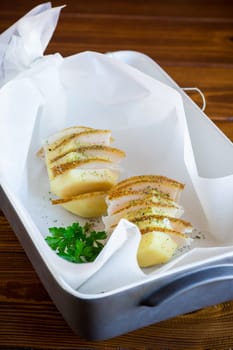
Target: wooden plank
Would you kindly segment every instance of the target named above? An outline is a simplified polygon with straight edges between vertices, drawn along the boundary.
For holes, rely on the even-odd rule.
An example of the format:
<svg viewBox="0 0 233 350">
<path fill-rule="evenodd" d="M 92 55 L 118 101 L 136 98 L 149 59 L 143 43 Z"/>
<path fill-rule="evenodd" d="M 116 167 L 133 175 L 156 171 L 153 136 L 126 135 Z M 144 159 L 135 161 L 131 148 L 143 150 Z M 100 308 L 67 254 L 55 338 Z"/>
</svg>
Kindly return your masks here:
<svg viewBox="0 0 233 350">
<path fill-rule="evenodd" d="M 48 49 L 48 53 L 53 53 L 58 45 L 61 47 L 60 53 L 65 56 L 88 50 L 103 52 L 119 50 L 130 50 L 141 51 L 150 56 L 162 65 L 174 65 L 175 62 L 181 66 L 217 66 L 233 68 L 233 49 L 231 36 L 232 32 L 232 21 L 220 23 L 212 21 L 202 21 L 198 19 L 186 22 L 168 19 L 163 19 L 142 17 L 138 19 L 121 17 L 105 16 L 80 15 L 76 14 L 74 15 L 64 15 Z M 105 30 L 102 28 L 110 28 L 110 30 Z"/>
<path fill-rule="evenodd" d="M 60 6 L 65 4 L 67 5 L 65 10 L 68 14 L 74 12 L 88 14 L 93 14 L 97 16 L 101 14 L 110 14 L 124 16 L 166 16 L 182 18 L 183 17 L 191 17 L 222 18 L 220 17 L 228 18 L 232 18 L 232 13 L 233 5 L 231 0 L 212 0 L 211 2 L 207 0 L 197 0 L 193 1 L 181 0 L 168 0 L 164 1 L 144 0 L 120 0 L 116 1 L 102 0 L 88 0 L 84 1 L 70 0 L 65 1 L 61 0 L 53 0 L 53 6 Z M 17 12 L 21 16 L 38 4 L 38 0 L 27 0 L 15 1 L 10 3 L 9 0 L 1 0 L 1 12 L 11 14 Z"/>
<path fill-rule="evenodd" d="M 61 54 L 65 56 L 88 50 L 103 52 L 119 50 L 132 50 L 141 51 L 149 55 L 161 64 L 165 65 L 169 65 L 175 62 L 183 66 L 189 65 L 196 66 L 214 66 L 219 65 L 223 67 L 228 67 L 233 69 L 233 62 L 232 29 L 233 21 L 231 18 L 227 19 L 220 19 L 217 21 L 212 18 L 208 19 L 200 17 L 194 18 L 176 18 L 149 16 L 141 16 L 137 18 L 129 16 L 103 15 L 96 16 L 92 14 L 69 13 L 63 12 L 55 34 L 46 53 L 52 53 L 57 52 L 58 47 Z M 3 14 L 0 24 L 0 31 L 2 31 L 7 27 L 8 17 Z M 104 29 L 109 27 L 109 31 Z"/>
</svg>

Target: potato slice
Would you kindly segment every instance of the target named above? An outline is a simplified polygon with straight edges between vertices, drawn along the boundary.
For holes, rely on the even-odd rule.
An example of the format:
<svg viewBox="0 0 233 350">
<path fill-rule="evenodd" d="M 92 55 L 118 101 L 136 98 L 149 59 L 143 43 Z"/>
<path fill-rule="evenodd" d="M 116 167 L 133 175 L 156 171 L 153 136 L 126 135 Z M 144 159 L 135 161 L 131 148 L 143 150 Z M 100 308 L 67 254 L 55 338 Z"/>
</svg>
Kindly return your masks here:
<svg viewBox="0 0 233 350">
<path fill-rule="evenodd" d="M 86 193 L 67 199 L 62 199 L 54 200 L 53 199 L 52 204 L 56 205 L 59 204 L 65 208 L 65 209 L 74 214 L 85 218 L 99 217 L 105 213 L 107 208 L 105 200 L 106 194 L 106 192 L 92 192 L 90 193 Z"/>
<path fill-rule="evenodd" d="M 117 181 L 119 177 L 119 170 L 106 169 L 72 169 L 62 174 L 57 176 L 50 181 L 50 186 L 51 192 L 60 198 L 66 198 L 74 196 L 79 194 L 100 191 L 106 191 L 112 187 Z"/>
<path fill-rule="evenodd" d="M 177 245 L 171 237 L 167 234 L 163 232 L 158 231 L 154 231 L 142 235 L 138 250 L 137 255 L 139 266 L 143 267 L 147 267 L 159 264 L 165 263 L 170 260 L 172 256 L 177 248 Z"/>
</svg>

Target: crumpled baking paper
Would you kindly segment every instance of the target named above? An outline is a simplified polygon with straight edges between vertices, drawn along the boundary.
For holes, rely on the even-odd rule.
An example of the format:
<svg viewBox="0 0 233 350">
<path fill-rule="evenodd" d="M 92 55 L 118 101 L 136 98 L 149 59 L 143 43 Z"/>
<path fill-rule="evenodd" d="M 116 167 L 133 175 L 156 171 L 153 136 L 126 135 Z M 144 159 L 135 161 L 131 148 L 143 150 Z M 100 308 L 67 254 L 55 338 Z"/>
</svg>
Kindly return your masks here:
<svg viewBox="0 0 233 350">
<path fill-rule="evenodd" d="M 208 119 L 195 105 L 185 99 L 179 89 L 173 88 L 170 80 L 165 78 L 161 68 L 150 62 L 149 67 L 139 54 L 136 68 L 113 55 L 105 55 L 93 52 L 85 52 L 64 58 L 60 54 L 44 55 L 44 51 L 55 29 L 61 8 L 51 8 L 50 4 L 44 4 L 34 9 L 0 36 L 0 110 L 0 174 L 1 184 L 22 220 L 29 234 L 44 260 L 58 280 L 66 282 L 72 288 L 86 294 L 101 293 L 123 288 L 158 276 L 179 267 L 203 261 L 203 256 L 209 257 L 230 252 L 233 244 L 232 228 L 233 224 L 233 179 L 232 144 Z M 185 209 L 184 218 L 191 221 L 199 235 L 190 246 L 167 264 L 162 266 L 143 270 L 138 267 L 136 256 L 137 249 L 140 239 L 140 233 L 136 226 L 125 220 L 121 221 L 95 262 L 86 264 L 72 264 L 58 257 L 49 247 L 44 239 L 48 232 L 48 226 L 68 225 L 79 219 L 60 207 L 50 205 L 49 183 L 44 163 L 36 155 L 44 140 L 51 134 L 61 129 L 73 125 L 83 125 L 99 128 L 111 129 L 115 142 L 115 146 L 125 150 L 127 156 L 123 166 L 122 178 L 133 175 L 150 173 L 165 175 L 187 184 L 180 200 Z M 151 76 L 142 72 L 146 66 L 150 68 Z"/>
<path fill-rule="evenodd" d="M 33 9 L 8 29 L 1 34 L 0 47 L 0 79 L 1 85 L 12 79 L 18 74 L 28 68 L 38 60 L 43 57 L 44 52 L 56 27 L 60 12 L 63 6 L 52 8 L 50 3 L 46 3 L 38 6 Z"/>
</svg>

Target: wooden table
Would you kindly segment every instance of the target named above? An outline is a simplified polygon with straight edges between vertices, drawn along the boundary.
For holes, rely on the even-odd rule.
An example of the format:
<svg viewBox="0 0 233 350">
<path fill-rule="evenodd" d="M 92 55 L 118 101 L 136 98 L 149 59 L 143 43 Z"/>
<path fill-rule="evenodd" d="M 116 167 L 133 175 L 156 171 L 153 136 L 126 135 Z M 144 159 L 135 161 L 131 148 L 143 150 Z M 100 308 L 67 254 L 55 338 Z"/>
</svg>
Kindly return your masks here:
<svg viewBox="0 0 233 350">
<path fill-rule="evenodd" d="M 57 29 L 46 53 L 59 52 L 65 56 L 87 50 L 103 52 L 119 50 L 137 50 L 149 55 L 155 60 L 182 86 L 197 86 L 203 91 L 207 102 L 206 113 L 231 140 L 233 139 L 233 0 L 194 0 L 190 1 L 180 0 L 120 0 L 116 1 L 98 0 L 66 0 L 67 7 L 63 9 Z M 229 349 L 233 347 L 233 301 L 210 307 L 147 327 L 113 339 L 100 342 L 88 342 L 73 334 L 51 301 L 15 236 L 3 213 L 0 214 L 0 349 L 10 348 L 19 349 L 27 348 L 54 349 L 195 349 Z M 4 31 L 27 11 L 38 3 L 33 0 L 0 0 L 0 32 Z M 53 5 L 61 5 L 64 1 L 56 0 Z M 200 104 L 199 96 L 192 96 Z"/>
</svg>

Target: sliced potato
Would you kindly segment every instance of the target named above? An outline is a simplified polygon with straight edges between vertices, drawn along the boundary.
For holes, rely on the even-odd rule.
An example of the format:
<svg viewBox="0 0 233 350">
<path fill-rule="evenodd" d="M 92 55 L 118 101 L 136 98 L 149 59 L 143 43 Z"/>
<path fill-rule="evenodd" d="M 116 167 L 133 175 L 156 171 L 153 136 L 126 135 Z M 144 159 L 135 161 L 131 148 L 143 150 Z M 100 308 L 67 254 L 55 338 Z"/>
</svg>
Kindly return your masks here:
<svg viewBox="0 0 233 350">
<path fill-rule="evenodd" d="M 119 175 L 119 171 L 110 169 L 72 169 L 68 171 L 61 174 L 50 180 L 50 186 L 51 192 L 60 198 L 66 198 L 85 193 L 99 191 L 106 191 L 110 188 L 117 182 Z"/>
<path fill-rule="evenodd" d="M 125 157 L 125 152 L 117 148 L 109 146 L 113 139 L 111 135 L 111 130 L 99 129 L 95 129 L 83 126 L 75 126 L 61 130 L 48 138 L 44 143 L 43 150 L 39 150 L 38 155 L 44 158 L 50 184 L 50 191 L 60 199 L 54 201 L 53 204 L 59 204 L 69 211 L 80 216 L 87 217 L 93 217 L 105 215 L 107 205 L 105 201 L 106 196 L 105 192 L 117 183 L 121 171 L 119 162 Z"/>
<path fill-rule="evenodd" d="M 177 245 L 171 237 L 167 233 L 157 231 L 153 231 L 142 235 L 138 250 L 137 255 L 139 266 L 143 267 L 147 267 L 159 264 L 165 263 L 170 260 L 172 256 L 177 248 Z"/>
<path fill-rule="evenodd" d="M 107 207 L 105 202 L 106 192 L 92 192 L 90 193 L 86 193 L 67 199 L 63 199 L 53 200 L 52 203 L 56 205 L 59 204 L 65 208 L 65 209 L 74 214 L 83 217 L 87 218 L 98 217 L 102 215 L 106 212 Z"/>
</svg>

